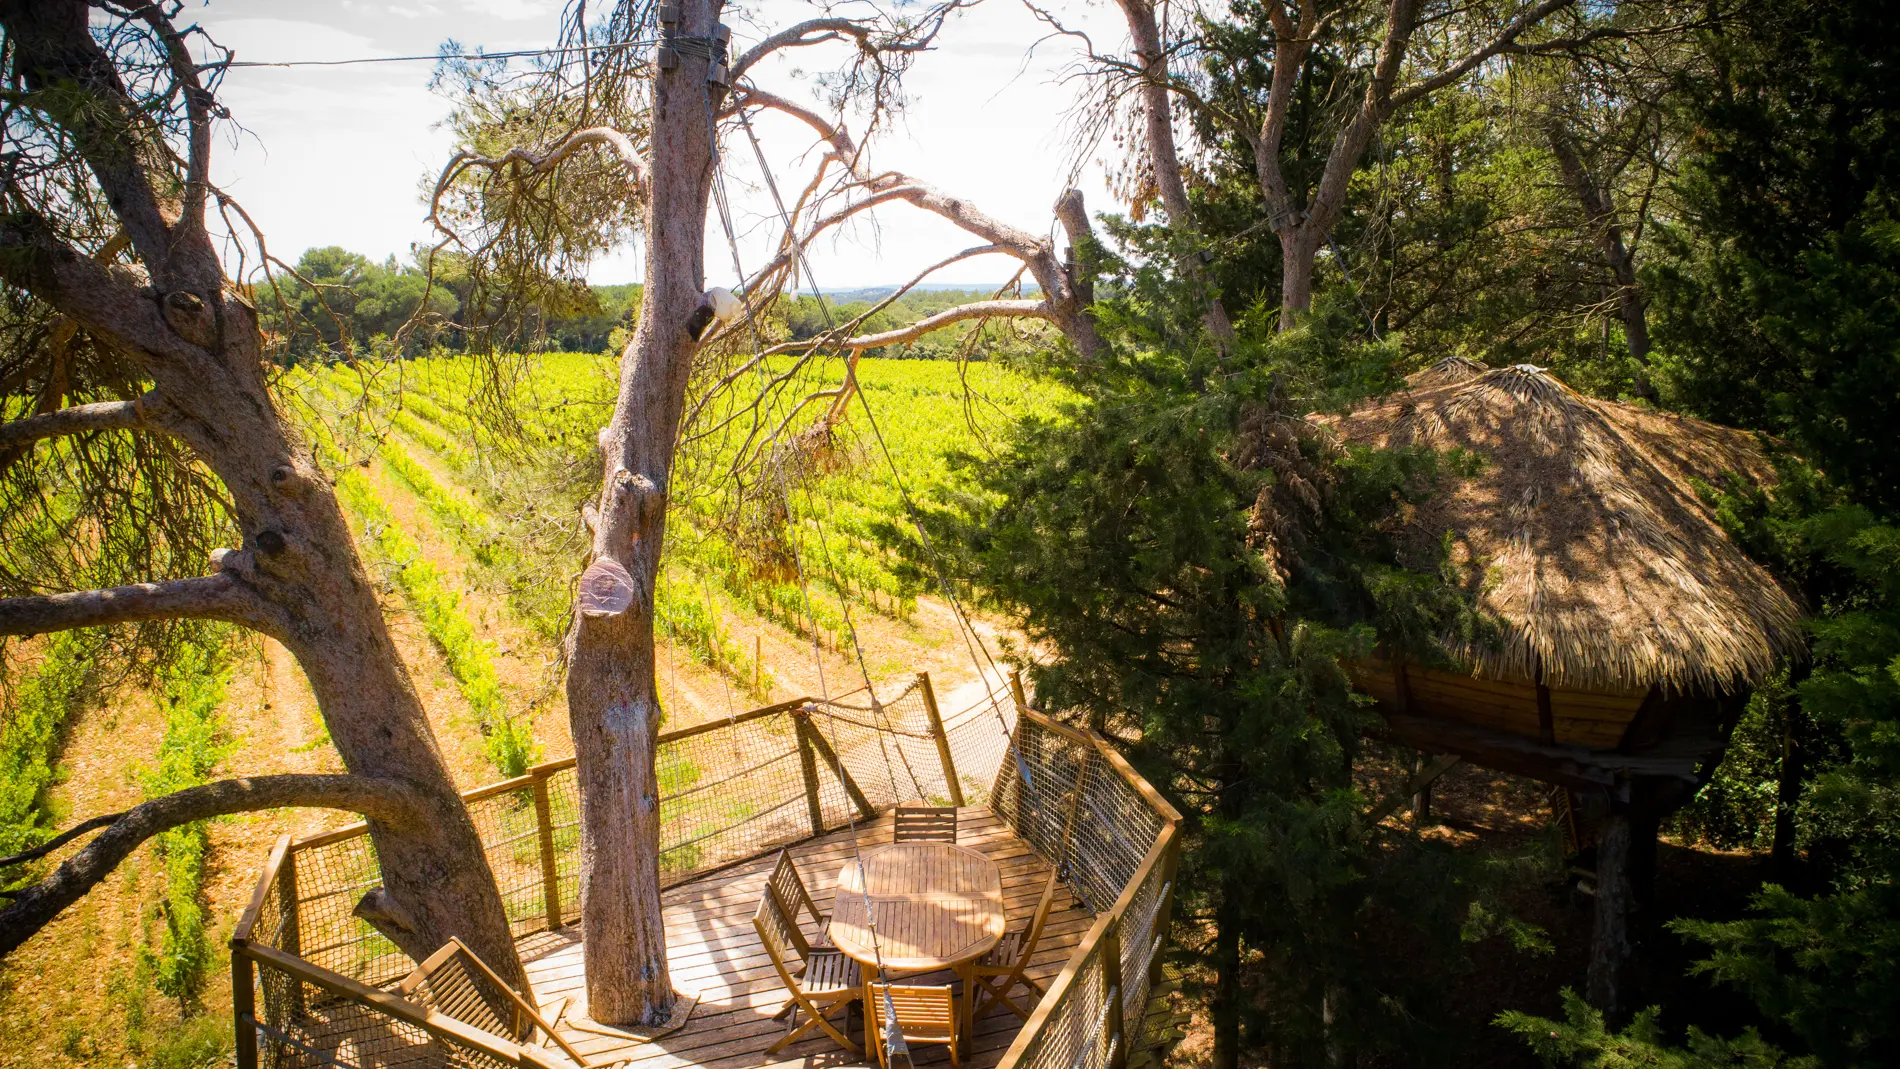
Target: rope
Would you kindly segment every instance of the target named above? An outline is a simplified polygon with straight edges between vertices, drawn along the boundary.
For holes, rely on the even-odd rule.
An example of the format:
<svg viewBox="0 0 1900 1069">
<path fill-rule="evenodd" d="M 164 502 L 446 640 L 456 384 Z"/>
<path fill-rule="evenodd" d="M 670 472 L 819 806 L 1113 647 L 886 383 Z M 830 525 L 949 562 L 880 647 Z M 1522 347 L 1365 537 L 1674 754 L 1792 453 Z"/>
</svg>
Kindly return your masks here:
<svg viewBox="0 0 1900 1069">
<path fill-rule="evenodd" d="M 959 625 L 959 631 L 980 680 L 988 678 L 983 665 L 987 660 L 991 672 L 1000 673 L 977 632 L 951 590 L 941 560 L 922 525 L 913 500 L 870 408 L 866 393 L 861 384 L 855 391 L 897 485 L 908 514 L 931 559 L 933 571 Z M 773 173 L 751 124 L 746 109 L 740 108 L 738 113 L 772 198 L 783 222 L 800 271 L 813 291 L 829 333 L 833 327 L 830 309 L 812 274 L 802 243 L 797 241 L 792 221 L 786 210 Z M 990 705 L 1006 740 L 1012 735 L 1010 727 L 993 700 Z"/>
<path fill-rule="evenodd" d="M 933 740 L 936 736 L 927 732 L 907 731 L 839 715 L 825 710 L 814 708 L 814 711 L 826 716 L 835 721 L 876 732 L 889 731 L 893 734 L 924 740 Z"/>
<path fill-rule="evenodd" d="M 778 472 L 779 488 L 788 519 L 788 542 L 791 550 L 807 624 L 812 638 L 814 663 L 818 676 L 821 701 L 829 703 L 829 695 L 808 579 L 803 563 L 798 525 L 791 523 L 791 500 L 782 465 Z M 855 819 L 855 807 L 847 801 L 845 808 L 852 843 L 853 861 L 857 868 L 861 894 L 878 974 L 885 975 L 876 921 L 875 903 L 868 894 L 868 886 Z M 912 1069 L 917 1069 L 899 1027 L 894 1004 L 887 990 L 884 1001 L 885 1021 L 883 1039 L 887 1064 L 901 1054 Z M 723 193 L 716 122 L 711 122 L 710 97 L 707 97 L 713 157 L 716 197 L 735 267 L 739 266 L 740 259 Z M 767 182 L 787 229 L 788 236 L 794 236 L 791 223 L 756 138 L 752 136 L 752 144 L 759 157 Z M 844 755 L 838 744 L 835 718 L 828 718 L 828 731 L 833 752 L 843 768 Z M 757 349 L 756 329 L 749 314 L 748 323 Z M 758 368 L 759 376 L 764 379 L 768 375 L 762 360 Z M 743 109 L 739 110 L 749 135 L 752 131 Z M 886 770 L 895 780 L 887 759 Z M 745 274 L 740 269 L 738 277 L 742 282 Z"/>
</svg>

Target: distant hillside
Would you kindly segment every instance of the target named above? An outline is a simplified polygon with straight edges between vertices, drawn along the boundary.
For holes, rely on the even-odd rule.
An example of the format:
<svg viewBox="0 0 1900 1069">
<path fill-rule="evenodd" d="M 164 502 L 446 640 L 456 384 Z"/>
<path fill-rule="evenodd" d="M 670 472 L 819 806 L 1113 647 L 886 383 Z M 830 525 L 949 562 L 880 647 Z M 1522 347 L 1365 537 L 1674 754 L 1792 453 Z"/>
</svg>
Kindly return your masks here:
<svg viewBox="0 0 1900 1069">
<path fill-rule="evenodd" d="M 911 293 L 950 294 L 962 295 L 964 300 L 989 299 L 1004 283 L 998 282 L 993 284 L 925 283 L 911 288 Z M 874 303 L 896 291 L 897 284 L 890 285 L 822 291 L 827 299 L 842 303 L 857 301 Z M 1040 290 L 1032 283 L 1025 283 L 1023 290 L 1025 296 L 1033 296 Z"/>
</svg>

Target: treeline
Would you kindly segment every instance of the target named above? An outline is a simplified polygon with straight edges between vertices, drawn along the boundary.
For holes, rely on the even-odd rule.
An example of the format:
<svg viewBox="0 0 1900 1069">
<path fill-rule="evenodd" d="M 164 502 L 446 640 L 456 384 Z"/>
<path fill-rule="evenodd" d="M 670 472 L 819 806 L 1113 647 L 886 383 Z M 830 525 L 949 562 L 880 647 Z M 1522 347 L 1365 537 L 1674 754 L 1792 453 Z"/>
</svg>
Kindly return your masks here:
<svg viewBox="0 0 1900 1069">
<path fill-rule="evenodd" d="M 264 326 L 288 364 L 351 358 L 361 349 L 380 355 L 415 356 L 434 351 L 460 352 L 468 349 L 478 286 L 461 260 L 439 255 L 432 275 L 421 261 L 402 262 L 392 255 L 380 262 L 336 246 L 307 249 L 292 272 L 279 272 L 256 292 Z M 565 307 L 553 311 L 531 310 L 506 343 L 521 351 L 608 352 L 622 347 L 638 313 L 640 284 L 619 284 L 564 290 Z M 876 308 L 891 291 L 872 288 L 825 296 L 801 295 L 778 301 L 761 320 L 761 335 L 772 341 L 808 339 Z M 912 290 L 869 316 L 855 333 L 874 333 L 895 329 L 957 305 L 993 297 L 991 289 Z M 977 347 L 968 342 L 974 322 L 933 333 L 913 343 L 872 351 L 873 356 L 929 358 L 984 358 L 1024 333 L 1022 326 L 990 332 Z"/>
<path fill-rule="evenodd" d="M 472 321 L 478 287 L 462 261 L 450 256 L 437 257 L 432 276 L 421 261 L 401 262 L 393 255 L 378 263 L 359 253 L 331 246 L 306 250 L 293 272 L 276 272 L 273 282 L 258 286 L 256 296 L 265 329 L 288 364 L 344 358 L 363 348 L 382 355 L 412 356 L 436 350 L 463 351 L 472 343 L 466 329 Z M 518 347 L 531 350 L 601 352 L 609 348 L 616 330 L 630 329 L 639 304 L 639 284 L 586 287 L 568 294 L 567 306 L 551 313 L 531 312 L 514 340 Z"/>
</svg>

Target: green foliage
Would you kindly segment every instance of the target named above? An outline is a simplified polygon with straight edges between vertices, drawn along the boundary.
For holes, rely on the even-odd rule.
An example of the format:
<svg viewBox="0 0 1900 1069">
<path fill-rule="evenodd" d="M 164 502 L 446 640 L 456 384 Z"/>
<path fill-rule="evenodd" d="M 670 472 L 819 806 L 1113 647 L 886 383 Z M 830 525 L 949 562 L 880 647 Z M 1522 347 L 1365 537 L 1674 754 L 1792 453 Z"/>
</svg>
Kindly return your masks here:
<svg viewBox="0 0 1900 1069">
<path fill-rule="evenodd" d="M 1794 713 L 1787 671 L 1783 670 L 1755 691 L 1730 737 L 1721 762 L 1695 796 L 1672 818 L 1677 835 L 1722 849 L 1764 850 L 1772 845 L 1778 798 L 1779 780 L 1786 719 Z"/>
<path fill-rule="evenodd" d="M 233 750 L 218 713 L 231 676 L 227 649 L 229 637 L 223 628 L 211 627 L 181 645 L 158 673 L 156 693 L 166 707 L 167 723 L 154 764 L 140 771 L 139 784 L 149 799 L 208 782 L 214 769 Z M 179 1003 L 187 1014 L 198 1007 L 214 956 L 208 938 L 203 886 L 209 843 L 207 823 L 200 821 L 166 830 L 155 841 L 166 872 L 160 909 L 165 923 L 158 951 L 144 950 L 156 989 Z"/>
<path fill-rule="evenodd" d="M 531 721 L 510 714 L 492 663 L 492 644 L 479 638 L 471 621 L 461 609 L 461 599 L 438 568 L 423 558 L 421 548 L 393 519 L 362 473 L 351 467 L 337 478 L 338 497 L 361 525 L 370 550 L 389 567 L 431 639 L 442 652 L 452 674 L 469 705 L 483 736 L 483 752 L 503 777 L 519 776 L 540 759 L 541 749 L 533 739 Z"/>
<path fill-rule="evenodd" d="M 1762 889 L 1754 900 L 1755 917 L 1723 924 L 1681 918 L 1670 925 L 1676 932 L 1707 945 L 1712 953 L 1695 970 L 1747 994 L 1766 1015 L 1790 1028 L 1826 1066 L 1874 1066 L 1888 1064 L 1900 1035 L 1900 890 L 1885 882 L 1808 900 L 1772 884 Z"/>
<path fill-rule="evenodd" d="M 0 721 L 0 855 L 13 854 L 37 845 L 51 834 L 43 825 L 42 793 L 55 779 L 54 763 L 67 721 L 85 699 L 93 685 L 93 667 L 100 648 L 99 636 L 93 631 L 65 631 L 49 637 L 40 662 L 27 677 L 14 683 L 8 690 L 4 721 Z M 34 876 L 29 865 L 5 873 L 5 887 L 14 889 Z"/>
<path fill-rule="evenodd" d="M 1890 446 L 1892 428 L 1900 424 L 1900 167 L 1900 72 L 1890 60 L 1900 43 L 1891 10 L 1877 0 L 1791 4 L 1743 22 L 1714 40 L 1715 75 L 1689 83 L 1685 95 L 1699 131 L 1682 182 L 1687 222 L 1668 233 L 1672 257 L 1653 271 L 1658 336 L 1680 404 L 1718 420 L 1785 435 L 1835 482 L 1865 504 L 1889 511 L 1900 507 L 1900 457 Z"/>
<path fill-rule="evenodd" d="M 1812 1059 L 1788 1057 L 1760 1037 L 1752 1028 L 1736 1040 L 1712 1037 L 1692 1027 L 1686 1036 L 1686 1047 L 1670 1046 L 1659 1023 L 1659 1011 L 1656 1006 L 1636 1015 L 1627 1028 L 1617 1033 L 1609 1030 L 1601 1013 L 1590 1007 L 1575 991 L 1566 988 L 1563 994 L 1565 1019 L 1560 1022 L 1514 1011 L 1499 1015 L 1497 1024 L 1521 1035 L 1547 1066 L 1573 1065 L 1585 1069 L 1812 1069 L 1819 1064 Z"/>
<path fill-rule="evenodd" d="M 1430 1025 L 1444 985 L 1419 978 L 1457 965 L 1467 940 L 1503 932 L 1534 945 L 1535 934 L 1502 922 L 1490 903 L 1474 914 L 1488 877 L 1449 850 L 1368 820 L 1351 772 L 1371 713 L 1341 667 L 1383 642 L 1429 655 L 1439 636 L 1479 628 L 1463 595 L 1439 576 L 1435 560 L 1407 569 L 1383 533 L 1391 517 L 1435 490 L 1448 459 L 1427 451 L 1340 450 L 1302 417 L 1315 408 L 1336 408 L 1390 375 L 1397 347 L 1353 337 L 1349 318 L 1324 305 L 1297 332 L 1272 334 L 1270 315 L 1244 317 L 1241 344 L 1221 355 L 1199 337 L 1197 304 L 1166 276 L 1170 257 L 1150 255 L 1119 272 L 1116 295 L 1096 312 L 1117 353 L 1073 382 L 1083 398 L 1054 419 L 1025 420 L 997 456 L 965 461 L 974 490 L 939 493 L 936 542 L 956 549 L 960 573 L 1017 622 L 1040 653 L 1031 669 L 1040 703 L 1124 739 L 1132 759 L 1190 815 L 1180 886 L 1187 914 L 1212 922 L 1216 1045 L 1242 1044 L 1288 1064 L 1318 1064 L 1330 1051 L 1405 1051 L 1415 1060 L 1449 1039 Z M 1377 946 L 1362 933 L 1391 921 L 1405 947 Z M 1131 241 L 1157 248 L 1166 238 L 1122 228 Z"/>
</svg>

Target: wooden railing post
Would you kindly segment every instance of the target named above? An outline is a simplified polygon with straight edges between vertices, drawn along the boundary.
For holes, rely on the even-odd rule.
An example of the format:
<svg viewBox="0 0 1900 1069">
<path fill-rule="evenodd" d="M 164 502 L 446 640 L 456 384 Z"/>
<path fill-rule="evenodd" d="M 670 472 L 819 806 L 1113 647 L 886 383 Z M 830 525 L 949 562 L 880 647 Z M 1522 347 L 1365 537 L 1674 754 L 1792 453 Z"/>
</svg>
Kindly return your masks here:
<svg viewBox="0 0 1900 1069">
<path fill-rule="evenodd" d="M 824 834 L 825 826 L 815 750 L 809 735 L 812 729 L 806 716 L 794 715 L 793 719 L 798 748 L 801 774 L 807 805 L 810 830 L 814 837 Z"/>
<path fill-rule="evenodd" d="M 937 748 L 950 800 L 954 806 L 963 807 L 966 803 L 931 681 L 928 672 L 918 672 L 918 679 L 930 729 Z"/>
<path fill-rule="evenodd" d="M 1166 943 L 1169 933 L 1174 895 L 1174 886 L 1178 871 L 1180 848 L 1180 838 L 1176 835 L 1172 837 L 1162 865 L 1160 899 L 1153 928 L 1154 948 L 1142 948 L 1150 954 L 1148 990 L 1152 993 L 1164 984 L 1162 956 L 1158 950 Z"/>
<path fill-rule="evenodd" d="M 1114 917 L 1104 929 L 1099 951 L 1103 970 L 1103 998 L 1107 1010 L 1104 1028 L 1104 1039 L 1108 1053 L 1106 1069 L 1125 1069 L 1128 1046 L 1123 1017 L 1124 988 L 1122 975 L 1123 967 L 1121 949 L 1121 917 Z"/>
<path fill-rule="evenodd" d="M 1023 710 L 1028 708 L 1025 689 L 1022 680 L 1020 669 L 1011 669 L 1009 684 L 1013 699 L 1018 710 Z"/>
<path fill-rule="evenodd" d="M 544 890 L 544 906 L 548 930 L 553 931 L 562 926 L 559 874 L 554 841 L 554 832 L 547 774 L 539 769 L 535 769 L 532 782 L 532 794 L 536 815 L 540 857 Z"/>
<path fill-rule="evenodd" d="M 875 819 L 877 812 L 843 764 L 839 756 L 828 743 L 815 723 L 809 722 L 808 713 L 804 726 L 809 741 L 840 781 L 852 803 L 857 807 L 864 820 Z"/>
<path fill-rule="evenodd" d="M 258 1069 L 257 1032 L 255 1021 L 255 990 L 254 967 L 242 944 L 234 940 L 232 948 L 231 966 L 236 1069 Z"/>
</svg>

